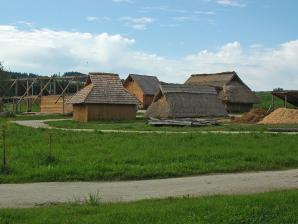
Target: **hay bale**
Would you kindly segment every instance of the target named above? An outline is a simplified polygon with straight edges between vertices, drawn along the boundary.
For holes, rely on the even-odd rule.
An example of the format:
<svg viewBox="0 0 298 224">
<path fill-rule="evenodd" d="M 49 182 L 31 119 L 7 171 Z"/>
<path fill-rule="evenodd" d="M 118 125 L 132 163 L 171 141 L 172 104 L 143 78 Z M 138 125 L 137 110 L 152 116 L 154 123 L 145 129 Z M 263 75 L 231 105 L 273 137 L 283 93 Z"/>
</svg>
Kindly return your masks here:
<svg viewBox="0 0 298 224">
<path fill-rule="evenodd" d="M 246 113 L 241 117 L 237 118 L 234 119 L 234 122 L 239 123 L 257 123 L 263 119 L 264 117 L 268 115 L 268 113 L 263 109 L 254 109 Z"/>
<path fill-rule="evenodd" d="M 263 119 L 263 120 L 258 123 L 260 124 L 298 124 L 298 110 L 296 109 L 279 108 L 271 113 Z"/>
</svg>

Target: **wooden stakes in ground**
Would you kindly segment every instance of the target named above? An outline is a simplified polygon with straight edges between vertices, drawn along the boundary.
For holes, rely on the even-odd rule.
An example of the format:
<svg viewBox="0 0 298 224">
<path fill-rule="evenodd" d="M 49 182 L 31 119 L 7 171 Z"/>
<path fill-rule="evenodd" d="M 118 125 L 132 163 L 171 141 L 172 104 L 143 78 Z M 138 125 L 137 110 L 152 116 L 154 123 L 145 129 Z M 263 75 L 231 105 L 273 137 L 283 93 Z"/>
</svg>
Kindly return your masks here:
<svg viewBox="0 0 298 224">
<path fill-rule="evenodd" d="M 9 170 L 7 160 L 7 156 L 6 139 L 6 135 L 8 128 L 8 123 L 6 123 L 2 126 L 1 131 L 2 146 L 3 152 L 3 162 L 1 172 L 2 170 L 2 174 L 8 174 L 9 172 Z"/>
<path fill-rule="evenodd" d="M 55 158 L 53 155 L 52 150 L 52 146 L 53 134 L 51 130 L 48 130 L 47 134 L 48 140 L 48 154 L 46 159 L 46 163 L 50 164 L 50 163 L 54 162 Z"/>
</svg>

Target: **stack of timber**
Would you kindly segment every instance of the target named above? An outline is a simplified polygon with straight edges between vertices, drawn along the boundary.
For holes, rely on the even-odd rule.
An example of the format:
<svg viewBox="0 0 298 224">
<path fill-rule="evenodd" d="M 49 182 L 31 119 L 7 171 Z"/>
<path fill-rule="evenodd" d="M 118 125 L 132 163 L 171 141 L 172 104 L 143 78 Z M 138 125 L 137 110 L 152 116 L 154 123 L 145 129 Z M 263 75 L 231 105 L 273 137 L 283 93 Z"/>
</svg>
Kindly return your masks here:
<svg viewBox="0 0 298 224">
<path fill-rule="evenodd" d="M 298 128 L 293 128 L 295 127 L 291 128 L 268 128 L 267 130 L 271 132 L 288 132 L 286 133 L 291 132 L 298 132 Z"/>
<path fill-rule="evenodd" d="M 219 121 L 215 119 L 167 119 L 163 120 L 157 119 L 153 119 L 151 118 L 148 122 L 149 125 L 156 126 L 182 126 L 195 127 L 206 126 L 215 125 L 219 125 Z"/>
<path fill-rule="evenodd" d="M 68 114 L 73 112 L 73 105 L 71 104 L 66 103 L 70 98 L 70 96 L 59 97 L 59 95 L 51 95 L 49 96 L 42 96 L 40 102 L 40 112 L 44 113 L 59 114 Z"/>
</svg>

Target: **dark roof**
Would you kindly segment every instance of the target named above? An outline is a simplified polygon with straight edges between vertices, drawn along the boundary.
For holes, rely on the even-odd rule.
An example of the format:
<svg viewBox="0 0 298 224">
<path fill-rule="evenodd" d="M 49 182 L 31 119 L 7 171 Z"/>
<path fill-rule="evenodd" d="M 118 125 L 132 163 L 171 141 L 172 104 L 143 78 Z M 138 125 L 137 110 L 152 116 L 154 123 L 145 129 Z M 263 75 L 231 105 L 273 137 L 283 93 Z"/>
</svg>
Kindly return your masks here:
<svg viewBox="0 0 298 224">
<path fill-rule="evenodd" d="M 234 71 L 230 72 L 215 73 L 209 74 L 192 74 L 190 78 L 184 83 L 187 84 L 201 84 L 210 85 L 218 87 L 221 87 L 226 84 L 230 82 L 235 78 L 243 84 L 245 85 L 242 81 Z"/>
<path fill-rule="evenodd" d="M 240 78 L 235 71 L 230 72 L 226 72 L 210 74 L 193 74 L 184 84 L 197 85 L 206 85 L 215 87 L 218 89 L 220 98 L 224 101 L 234 103 L 258 103 L 259 101 L 258 97 L 254 94 L 251 90 Z"/>
<path fill-rule="evenodd" d="M 287 102 L 297 107 L 298 107 L 298 90 L 280 90 L 276 91 L 276 90 L 272 92 L 273 95 L 283 100 L 287 99 Z"/>
<path fill-rule="evenodd" d="M 218 97 L 217 93 L 214 87 L 206 86 L 193 86 L 180 84 L 174 84 L 170 85 L 161 85 L 160 89 L 154 98 L 153 102 L 146 112 L 146 117 L 171 118 L 184 118 L 207 117 L 217 117 L 226 116 L 227 114 L 223 104 Z"/>
<path fill-rule="evenodd" d="M 79 104 L 83 103 L 90 104 L 138 104 L 137 100 L 124 88 L 118 75 L 109 73 L 89 73 L 89 75 L 84 88 L 78 92 L 70 99 L 69 103 L 74 104 Z"/>
<path fill-rule="evenodd" d="M 157 77 L 153 76 L 142 75 L 130 74 L 127 78 L 125 82 L 126 83 L 130 81 L 131 79 L 138 83 L 138 84 L 142 90 L 145 95 L 156 95 L 154 94 L 158 91 L 160 82 L 159 81 Z"/>
<path fill-rule="evenodd" d="M 160 89 L 163 94 L 174 93 L 185 93 L 204 94 L 212 94 L 217 95 L 217 93 L 214 87 L 206 86 L 198 86 L 179 84 L 166 84 L 160 86 Z"/>
</svg>

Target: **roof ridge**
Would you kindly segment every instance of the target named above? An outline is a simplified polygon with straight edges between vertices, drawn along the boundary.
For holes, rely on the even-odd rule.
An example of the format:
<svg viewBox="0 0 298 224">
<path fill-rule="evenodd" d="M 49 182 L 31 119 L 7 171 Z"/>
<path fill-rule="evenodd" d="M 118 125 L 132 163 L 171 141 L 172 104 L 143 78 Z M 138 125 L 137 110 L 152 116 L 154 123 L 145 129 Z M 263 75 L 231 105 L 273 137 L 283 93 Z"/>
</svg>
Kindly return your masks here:
<svg viewBox="0 0 298 224">
<path fill-rule="evenodd" d="M 102 72 L 89 72 L 88 76 L 89 74 L 89 76 L 93 75 L 97 76 L 95 75 L 103 75 L 118 76 L 119 78 L 119 74 L 114 73 Z"/>
<path fill-rule="evenodd" d="M 238 74 L 234 71 L 225 71 L 227 72 L 212 73 L 207 73 L 195 74 L 191 74 L 191 76 L 205 76 L 220 75 L 231 75 L 231 74 L 235 75 Z"/>
<path fill-rule="evenodd" d="M 91 81 L 91 84 L 90 84 L 85 87 L 91 86 L 89 90 L 88 95 L 87 93 L 84 101 L 88 98 L 90 94 L 94 87 L 94 85 Z"/>
<path fill-rule="evenodd" d="M 156 76 L 152 75 L 147 75 L 133 74 L 129 74 L 129 76 L 136 76 L 149 77 L 158 78 Z"/>
</svg>

